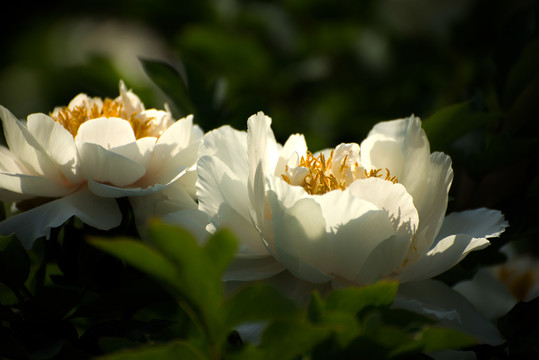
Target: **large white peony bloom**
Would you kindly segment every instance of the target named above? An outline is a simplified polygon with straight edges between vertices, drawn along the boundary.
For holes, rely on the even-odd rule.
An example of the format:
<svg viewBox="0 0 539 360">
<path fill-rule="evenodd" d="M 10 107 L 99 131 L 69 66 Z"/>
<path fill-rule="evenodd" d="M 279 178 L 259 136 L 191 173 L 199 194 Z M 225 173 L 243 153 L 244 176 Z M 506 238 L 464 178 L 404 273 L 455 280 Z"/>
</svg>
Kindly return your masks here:
<svg viewBox="0 0 539 360">
<path fill-rule="evenodd" d="M 488 238 L 498 236 L 507 225 L 500 211 L 480 209 L 445 215 L 453 175 L 450 158 L 441 152 L 430 153 L 429 143 L 417 117 L 378 123 L 361 144 L 340 144 L 335 148 L 311 154 L 302 135 L 292 135 L 283 146 L 277 143 L 270 127 L 272 120 L 261 112 L 248 119 L 248 132 L 237 131 L 226 125 L 206 134 L 199 150 L 197 192 L 200 209 L 210 217 L 209 231 L 222 226 L 234 229 L 241 242 L 237 257 L 226 273 L 225 280 L 245 281 L 269 278 L 285 271 L 308 283 L 338 286 L 370 283 L 383 278 L 405 282 L 432 278 L 456 264 L 470 252 L 489 246 Z"/>
<path fill-rule="evenodd" d="M 6 109 L 0 106 L 0 113 L 8 147 L 0 147 L 0 200 L 15 202 L 17 213 L 0 223 L 0 235 L 15 233 L 26 247 L 30 247 L 36 238 L 50 235 L 50 228 L 59 226 L 72 216 L 78 216 L 83 222 L 100 229 L 107 230 L 120 224 L 121 214 L 114 198 L 148 195 L 161 191 L 174 183 L 180 183 L 176 191 L 182 191 L 194 197 L 196 176 L 194 169 L 202 130 L 193 123 L 192 115 L 174 122 L 169 110 L 146 109 L 140 99 L 120 81 L 120 95 L 115 99 L 91 98 L 84 94 L 77 95 L 67 107 L 55 109 L 50 115 L 39 113 L 29 115 L 25 123 L 18 120 Z"/>
</svg>

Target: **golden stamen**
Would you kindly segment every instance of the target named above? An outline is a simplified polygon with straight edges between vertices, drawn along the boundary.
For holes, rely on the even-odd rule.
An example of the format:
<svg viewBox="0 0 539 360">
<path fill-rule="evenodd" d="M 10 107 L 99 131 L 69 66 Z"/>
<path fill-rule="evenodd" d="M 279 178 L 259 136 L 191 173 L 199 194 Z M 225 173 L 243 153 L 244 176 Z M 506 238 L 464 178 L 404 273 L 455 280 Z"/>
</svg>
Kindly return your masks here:
<svg viewBox="0 0 539 360">
<path fill-rule="evenodd" d="M 364 170 L 364 173 L 367 178 L 375 177 L 377 178 L 381 178 L 383 174 L 380 174 L 381 168 L 377 169 L 371 169 L 368 173 L 367 170 Z M 395 184 L 396 183 L 398 182 L 398 178 L 395 176 L 391 176 L 390 172 L 388 168 L 385 168 L 386 172 L 386 175 L 384 179 L 385 180 L 389 181 Z"/>
<path fill-rule="evenodd" d="M 58 110 L 56 114 L 52 113 L 50 115 L 55 121 L 59 123 L 75 137 L 77 135 L 79 127 L 86 121 L 102 117 L 110 118 L 114 117 L 123 119 L 129 122 L 134 132 L 136 140 L 148 136 L 152 126 L 151 122 L 153 119 L 142 121 L 138 118 L 136 112 L 128 114 L 124 111 L 124 104 L 120 101 L 106 98 L 103 103 L 101 111 L 96 104 L 89 106 L 78 106 L 71 109 L 65 107 Z"/>
</svg>

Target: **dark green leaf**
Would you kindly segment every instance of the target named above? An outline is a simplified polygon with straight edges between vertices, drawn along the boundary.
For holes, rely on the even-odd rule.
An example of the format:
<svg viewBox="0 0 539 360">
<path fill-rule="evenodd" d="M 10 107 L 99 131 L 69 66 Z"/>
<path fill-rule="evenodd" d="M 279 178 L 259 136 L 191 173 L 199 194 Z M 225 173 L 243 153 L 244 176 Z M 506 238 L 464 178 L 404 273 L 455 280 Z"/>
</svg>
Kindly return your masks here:
<svg viewBox="0 0 539 360">
<path fill-rule="evenodd" d="M 422 126 L 426 133 L 429 141 L 433 150 L 447 150 L 452 143 L 460 137 L 467 133 L 475 130 L 479 128 L 483 128 L 495 120 L 500 118 L 499 114 L 494 113 L 472 112 L 468 101 L 443 108 L 432 115 L 423 122 Z"/>
<path fill-rule="evenodd" d="M 112 255 L 124 261 L 134 267 L 152 276 L 158 280 L 170 286 L 177 287 L 177 270 L 174 264 L 161 253 L 157 250 L 149 245 L 133 239 L 120 237 L 112 239 L 106 238 L 99 238 L 96 237 L 88 239 L 90 243 L 103 251 Z"/>
<path fill-rule="evenodd" d="M 237 248 L 237 242 L 231 231 L 225 230 L 221 230 L 211 236 L 204 249 L 217 274 L 220 276 L 225 270 L 232 260 Z"/>
<path fill-rule="evenodd" d="M 263 334 L 262 339 L 261 349 L 267 359 L 293 359 L 310 352 L 313 347 L 328 338 L 331 334 L 331 330 L 324 327 L 320 327 L 306 323 L 292 322 L 276 322 L 269 325 Z"/>
<path fill-rule="evenodd" d="M 186 82 L 182 77 L 178 71 L 169 64 L 161 61 L 155 60 L 141 59 L 142 66 L 147 74 L 152 80 L 170 99 L 179 112 L 180 118 L 196 112 L 189 97 Z"/>
<path fill-rule="evenodd" d="M 293 317 L 298 314 L 298 309 L 294 302 L 287 298 L 280 292 L 268 285 L 260 284 L 245 287 L 233 295 L 225 304 L 225 311 L 227 319 L 226 323 L 231 328 L 243 323 L 267 320 L 275 320 Z"/>
<path fill-rule="evenodd" d="M 26 251 L 19 241 L 13 234 L 9 236 L 0 236 L 0 282 L 1 282 L 13 288 L 18 288 L 23 286 L 29 274 L 30 266 L 30 259 Z"/>
<path fill-rule="evenodd" d="M 347 312 L 351 314 L 356 314 L 364 308 L 368 306 L 383 306 L 391 304 L 396 295 L 398 288 L 398 282 L 380 282 L 375 284 L 359 288 L 350 288 L 334 291 L 328 295 L 326 302 L 326 309 L 343 312 Z"/>
<path fill-rule="evenodd" d="M 96 358 L 102 360 L 163 360 L 175 360 L 179 359 L 186 360 L 202 360 L 206 358 L 201 352 L 190 343 L 183 341 L 176 341 L 166 344 L 154 345 L 135 349 L 126 350 Z"/>
<path fill-rule="evenodd" d="M 429 352 L 447 349 L 459 349 L 473 345 L 478 342 L 470 336 L 453 329 L 445 328 L 431 327 L 424 330 L 420 335 L 419 340 L 422 346 L 424 352 Z"/>
</svg>

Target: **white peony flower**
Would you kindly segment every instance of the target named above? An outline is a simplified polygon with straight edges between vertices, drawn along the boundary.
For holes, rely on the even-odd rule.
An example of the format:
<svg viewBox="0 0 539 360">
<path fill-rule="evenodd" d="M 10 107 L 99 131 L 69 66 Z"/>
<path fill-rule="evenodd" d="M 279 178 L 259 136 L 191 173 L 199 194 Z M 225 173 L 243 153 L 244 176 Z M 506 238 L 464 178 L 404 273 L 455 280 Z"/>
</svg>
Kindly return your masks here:
<svg viewBox="0 0 539 360">
<path fill-rule="evenodd" d="M 91 98 L 84 94 L 77 95 L 67 107 L 55 109 L 50 115 L 40 113 L 29 115 L 25 124 L 14 117 L 7 109 L 0 107 L 0 113 L 8 147 L 0 147 L 0 201 L 13 201 L 19 210 L 26 210 L 0 222 L 0 235 L 15 233 L 26 247 L 30 247 L 36 238 L 50 235 L 50 228 L 59 226 L 72 216 L 77 216 L 86 223 L 99 229 L 107 230 L 120 224 L 121 215 L 114 197 L 136 197 L 159 192 L 175 182 L 180 181 L 184 191 L 194 197 L 196 176 L 194 165 L 196 161 L 199 141 L 202 136 L 201 128 L 193 124 L 192 115 L 174 122 L 169 110 L 146 109 L 140 99 L 120 81 L 120 95 L 115 99 Z"/>
<path fill-rule="evenodd" d="M 429 143 L 418 118 L 414 117 L 378 123 L 361 144 L 344 144 L 314 154 L 308 151 L 304 137 L 298 134 L 290 136 L 284 145 L 277 144 L 270 126 L 272 120 L 261 112 L 248 119 L 248 132 L 237 131 L 227 125 L 205 134 L 199 151 L 197 191 L 200 210 L 208 214 L 211 221 L 208 230 L 227 226 L 235 231 L 241 242 L 237 257 L 226 273 L 225 280 L 248 281 L 268 278 L 287 270 L 299 280 L 314 284 L 331 284 L 335 286 L 370 283 L 382 279 L 397 279 L 402 282 L 432 278 L 456 264 L 470 252 L 489 246 L 488 238 L 498 236 L 507 225 L 500 211 L 480 209 L 445 215 L 449 190 L 453 176 L 450 157 L 440 152 L 430 153 Z"/>
<path fill-rule="evenodd" d="M 539 260 L 530 254 L 517 252 L 510 243 L 501 248 L 501 251 L 507 255 L 507 261 L 503 263 L 486 267 L 479 269 L 472 279 L 467 280 L 460 282 L 453 286 L 453 289 L 461 294 L 477 307 L 478 310 L 485 315 L 485 317 L 493 321 L 508 313 L 518 302 L 528 302 L 539 296 Z"/>
</svg>

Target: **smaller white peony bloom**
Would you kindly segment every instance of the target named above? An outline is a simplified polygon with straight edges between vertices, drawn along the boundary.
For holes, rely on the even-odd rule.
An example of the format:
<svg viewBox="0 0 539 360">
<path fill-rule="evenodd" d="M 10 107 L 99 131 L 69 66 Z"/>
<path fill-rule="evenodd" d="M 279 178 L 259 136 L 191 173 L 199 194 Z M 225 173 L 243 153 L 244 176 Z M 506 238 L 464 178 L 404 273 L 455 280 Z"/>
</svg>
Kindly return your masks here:
<svg viewBox="0 0 539 360">
<path fill-rule="evenodd" d="M 25 124 L 17 119 L 6 109 L 0 106 L 0 114 L 8 147 L 0 147 L 0 201 L 14 201 L 17 213 L 0 223 L 0 235 L 15 233 L 26 247 L 30 247 L 36 238 L 50 235 L 50 229 L 61 225 L 72 216 L 77 216 L 84 222 L 99 229 L 108 230 L 120 224 L 121 214 L 114 198 L 127 197 L 133 198 L 158 193 L 177 181 L 183 185 L 180 190 L 191 196 L 191 207 L 197 207 L 194 199 L 196 175 L 194 165 L 196 161 L 199 142 L 203 134 L 201 129 L 193 123 L 192 115 L 174 122 L 169 110 L 146 109 L 141 100 L 120 81 L 120 95 L 115 99 L 92 98 L 80 93 L 65 107 L 57 108 L 49 115 L 41 113 L 29 115 Z"/>
<path fill-rule="evenodd" d="M 225 125 L 204 135 L 199 153 L 197 191 L 199 209 L 207 214 L 211 220 L 208 230 L 226 226 L 234 230 L 241 241 L 236 259 L 226 273 L 225 280 L 243 281 L 265 279 L 286 271 L 299 280 L 314 284 L 332 284 L 336 286 L 371 283 L 381 279 L 396 279 L 402 282 L 432 278 L 456 264 L 471 251 L 483 248 L 489 244 L 488 238 L 498 236 L 507 225 L 500 211 L 480 209 L 445 215 L 449 190 L 453 176 L 450 157 L 440 152 L 430 153 L 429 143 L 417 117 L 377 123 L 362 144 L 350 143 L 316 153 L 309 152 L 303 135 L 291 135 L 284 145 L 277 144 L 270 126 L 272 120 L 261 112 L 248 119 L 248 132 L 237 131 Z"/>
<path fill-rule="evenodd" d="M 461 294 L 477 307 L 480 312 L 493 321 L 508 313 L 518 302 L 527 302 L 532 300 L 539 296 L 539 260 L 531 255 L 517 252 L 510 243 L 501 248 L 501 251 L 507 255 L 507 259 L 504 263 L 481 268 L 477 272 L 471 279 L 460 282 L 453 286 L 453 289 Z"/>
</svg>

